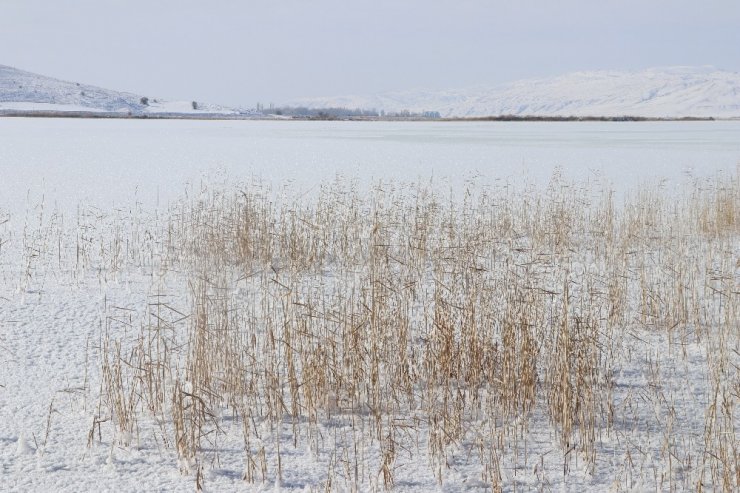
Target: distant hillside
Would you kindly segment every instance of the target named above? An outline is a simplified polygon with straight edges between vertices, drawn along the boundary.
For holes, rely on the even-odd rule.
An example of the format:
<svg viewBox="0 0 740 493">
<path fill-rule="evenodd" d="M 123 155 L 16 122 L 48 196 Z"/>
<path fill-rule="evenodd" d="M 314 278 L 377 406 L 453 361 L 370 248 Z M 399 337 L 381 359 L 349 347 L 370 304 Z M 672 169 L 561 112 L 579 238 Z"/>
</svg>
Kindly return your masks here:
<svg viewBox="0 0 740 493">
<path fill-rule="evenodd" d="M 718 70 L 710 67 L 670 67 L 631 72 L 606 71 L 578 72 L 555 77 L 524 80 L 497 86 L 481 86 L 467 89 L 432 91 L 409 91 L 385 93 L 373 96 L 350 96 L 300 99 L 286 103 L 291 106 L 303 106 L 315 108 L 334 108 L 338 107 L 382 110 L 387 113 L 407 110 L 412 112 L 437 111 L 444 117 L 474 117 L 504 115 L 533 116 L 620 116 L 625 115 L 662 118 L 699 117 L 732 118 L 740 117 L 740 74 Z"/>
<path fill-rule="evenodd" d="M 146 115 L 201 115 L 211 114 L 226 115 L 249 114 L 251 111 L 242 111 L 220 106 L 198 102 L 194 106 L 192 101 L 168 101 L 141 95 L 110 90 L 84 84 L 64 81 L 28 72 L 11 67 L 0 65 L 0 113 L 16 111 L 31 112 L 61 112 Z"/>
</svg>

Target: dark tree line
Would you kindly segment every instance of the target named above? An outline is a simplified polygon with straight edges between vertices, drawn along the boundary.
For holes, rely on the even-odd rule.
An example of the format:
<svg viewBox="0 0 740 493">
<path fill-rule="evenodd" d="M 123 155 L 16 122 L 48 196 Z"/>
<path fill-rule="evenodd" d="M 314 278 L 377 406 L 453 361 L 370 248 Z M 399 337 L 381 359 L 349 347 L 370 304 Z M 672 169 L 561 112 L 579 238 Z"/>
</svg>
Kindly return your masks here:
<svg viewBox="0 0 740 493">
<path fill-rule="evenodd" d="M 435 111 L 413 112 L 406 110 L 398 112 L 392 112 L 378 111 L 375 109 L 369 109 L 338 107 L 323 108 L 295 107 L 288 106 L 278 107 L 270 106 L 269 110 L 258 104 L 257 109 L 266 114 L 272 114 L 299 118 L 322 119 L 370 118 L 404 118 L 433 119 L 440 118 L 440 113 Z"/>
</svg>

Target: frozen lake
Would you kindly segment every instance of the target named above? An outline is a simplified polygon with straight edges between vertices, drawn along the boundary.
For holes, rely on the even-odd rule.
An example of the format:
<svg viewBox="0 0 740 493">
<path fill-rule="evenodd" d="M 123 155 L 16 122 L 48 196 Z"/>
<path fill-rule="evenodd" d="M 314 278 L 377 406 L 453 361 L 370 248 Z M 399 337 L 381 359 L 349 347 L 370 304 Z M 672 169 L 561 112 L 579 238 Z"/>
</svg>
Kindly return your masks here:
<svg viewBox="0 0 740 493">
<path fill-rule="evenodd" d="M 735 168 L 740 162 L 740 122 L 568 122 L 483 122 L 479 123 L 425 122 L 168 121 L 0 118 L 0 208 L 8 212 L 25 211 L 29 202 L 37 204 L 43 194 L 47 204 L 73 208 L 81 200 L 104 208 L 131 203 L 133 199 L 146 204 L 163 204 L 182 193 L 187 183 L 253 180 L 262 179 L 277 188 L 289 183 L 300 190 L 310 190 L 319 182 L 333 179 L 337 174 L 367 183 L 383 179 L 413 181 L 434 179 L 439 186 L 455 187 L 473 178 L 482 184 L 505 178 L 520 184 L 523 177 L 543 184 L 559 165 L 567 177 L 578 179 L 604 178 L 619 190 L 659 178 L 679 180 L 689 173 L 697 177 Z"/>
<path fill-rule="evenodd" d="M 384 464 L 394 472 L 396 492 L 490 492 L 498 474 L 505 491 L 631 491 L 717 489 L 736 474 L 728 454 L 735 453 L 738 365 L 740 229 L 732 207 L 740 201 L 739 181 L 723 196 L 673 188 L 674 183 L 739 168 L 740 122 L 608 123 L 432 123 L 0 119 L 0 467 L 3 491 L 190 491 L 205 478 L 205 491 L 380 491 Z M 439 194 L 466 184 L 545 184 L 557 166 L 571 179 L 610 182 L 618 192 L 660 179 L 677 203 L 637 202 L 635 209 L 610 213 L 603 202 L 582 200 L 581 190 L 560 189 L 553 195 L 534 191 L 503 206 L 497 199 L 466 207 L 458 193 L 450 202 L 399 194 L 331 196 L 288 212 L 253 198 L 168 211 L 163 207 L 202 182 L 228 186 L 255 179 L 309 195 L 338 174 L 366 185 L 381 180 L 432 182 Z M 145 204 L 141 212 L 126 208 L 135 201 Z M 66 214 L 50 215 L 53 205 Z"/>
</svg>

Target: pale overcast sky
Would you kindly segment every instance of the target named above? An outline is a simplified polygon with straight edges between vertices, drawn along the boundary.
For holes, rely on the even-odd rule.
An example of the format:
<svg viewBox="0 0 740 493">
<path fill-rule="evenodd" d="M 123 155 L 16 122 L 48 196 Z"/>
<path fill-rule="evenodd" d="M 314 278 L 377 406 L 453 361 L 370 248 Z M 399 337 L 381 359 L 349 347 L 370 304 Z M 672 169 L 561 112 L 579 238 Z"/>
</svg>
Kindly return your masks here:
<svg viewBox="0 0 740 493">
<path fill-rule="evenodd" d="M 740 0 L 516 0 L 503 1 L 463 0 L 447 1 L 421 0 L 202 0 L 0 0 L 0 63 L 64 79 L 169 99 L 192 99 L 232 105 L 253 106 L 256 102 L 277 103 L 298 97 L 371 93 L 414 88 L 453 88 L 512 81 L 520 78 L 562 74 L 574 70 L 608 69 L 629 70 L 672 65 L 707 65 L 740 73 Z"/>
</svg>

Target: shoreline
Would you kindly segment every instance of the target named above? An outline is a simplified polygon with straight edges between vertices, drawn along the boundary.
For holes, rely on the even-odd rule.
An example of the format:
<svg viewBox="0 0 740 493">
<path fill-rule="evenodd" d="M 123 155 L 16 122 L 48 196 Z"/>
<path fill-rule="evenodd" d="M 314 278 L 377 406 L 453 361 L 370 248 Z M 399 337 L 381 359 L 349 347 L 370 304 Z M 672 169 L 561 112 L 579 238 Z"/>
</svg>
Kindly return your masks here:
<svg viewBox="0 0 740 493">
<path fill-rule="evenodd" d="M 386 122 L 686 122 L 709 121 L 740 121 L 740 116 L 727 118 L 687 116 L 683 117 L 646 117 L 629 115 L 617 116 L 533 116 L 501 115 L 494 116 L 472 117 L 428 118 L 418 117 L 286 117 L 278 115 L 261 115 L 208 113 L 204 114 L 170 113 L 146 114 L 130 114 L 110 112 L 78 111 L 34 111 L 4 110 L 0 109 L 0 117 L 15 118 L 62 118 L 85 119 L 125 119 L 148 120 L 248 120 L 271 121 L 350 121 L 373 122 L 379 121 Z"/>
</svg>

